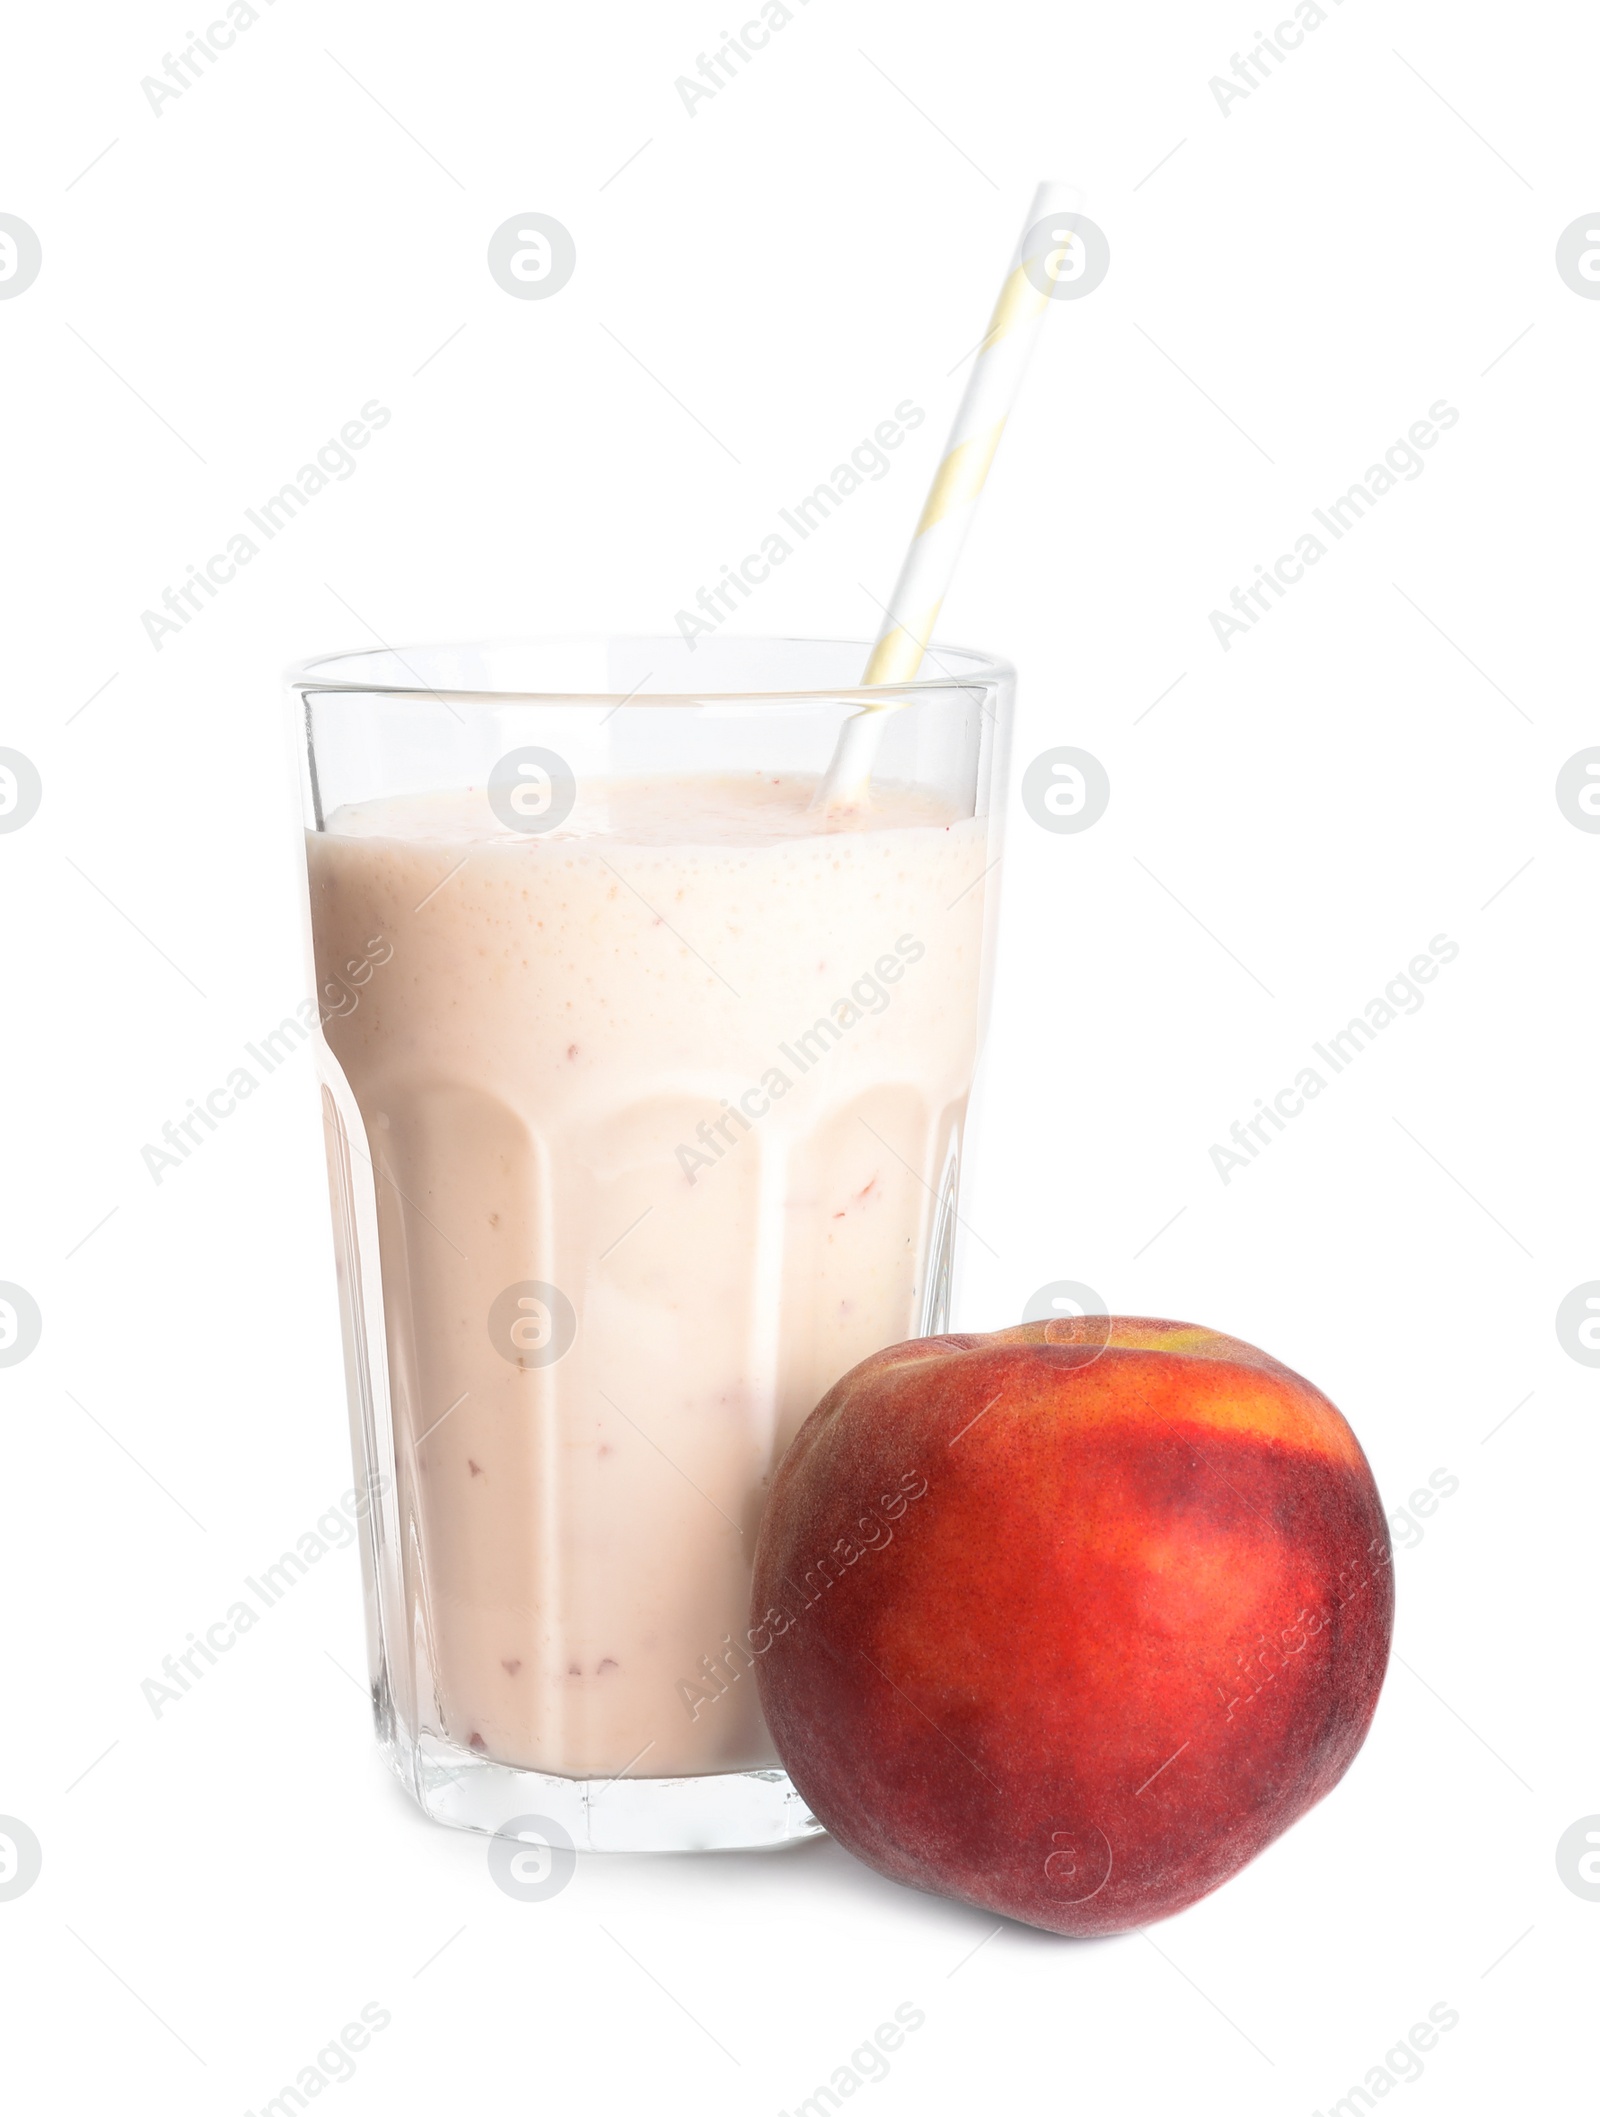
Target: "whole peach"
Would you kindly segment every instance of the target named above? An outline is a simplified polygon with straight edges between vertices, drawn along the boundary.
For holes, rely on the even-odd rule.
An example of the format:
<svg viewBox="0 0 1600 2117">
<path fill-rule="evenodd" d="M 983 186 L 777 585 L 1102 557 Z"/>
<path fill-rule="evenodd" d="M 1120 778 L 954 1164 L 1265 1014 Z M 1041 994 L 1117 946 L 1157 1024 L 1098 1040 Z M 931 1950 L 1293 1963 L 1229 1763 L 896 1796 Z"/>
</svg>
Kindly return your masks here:
<svg viewBox="0 0 1600 2117">
<path fill-rule="evenodd" d="M 1149 1319 L 1084 1317 L 911 1342 L 872 1356 L 839 1381 L 805 1423 L 780 1468 L 759 1536 L 751 1627 L 762 1703 L 782 1761 L 821 1822 L 852 1853 L 887 1876 L 1064 1934 L 1114 1933 L 1177 1912 L 1228 1879 L 1334 1786 L 1363 1742 L 1382 1685 L 1392 1625 L 1392 1570 L 1384 1515 L 1367 1461 L 1346 1420 L 1312 1384 L 1249 1344 L 1196 1326 Z"/>
</svg>

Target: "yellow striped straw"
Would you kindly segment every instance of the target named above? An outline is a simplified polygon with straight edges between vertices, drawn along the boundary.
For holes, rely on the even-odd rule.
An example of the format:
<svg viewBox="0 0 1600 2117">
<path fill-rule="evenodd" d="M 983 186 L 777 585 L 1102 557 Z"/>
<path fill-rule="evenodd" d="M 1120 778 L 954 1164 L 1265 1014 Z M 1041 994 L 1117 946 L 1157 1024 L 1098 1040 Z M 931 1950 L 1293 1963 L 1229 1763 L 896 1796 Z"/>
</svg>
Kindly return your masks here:
<svg viewBox="0 0 1600 2117">
<path fill-rule="evenodd" d="M 917 675 L 1050 300 L 1046 260 L 1076 238 L 1059 220 L 1080 204 L 1075 187 L 1043 182 L 1036 192 L 984 338 L 977 348 L 967 385 L 862 682 L 864 686 L 905 684 Z M 841 731 L 838 747 L 811 806 L 839 810 L 864 804 L 886 713 L 898 700 L 855 713 Z"/>
</svg>

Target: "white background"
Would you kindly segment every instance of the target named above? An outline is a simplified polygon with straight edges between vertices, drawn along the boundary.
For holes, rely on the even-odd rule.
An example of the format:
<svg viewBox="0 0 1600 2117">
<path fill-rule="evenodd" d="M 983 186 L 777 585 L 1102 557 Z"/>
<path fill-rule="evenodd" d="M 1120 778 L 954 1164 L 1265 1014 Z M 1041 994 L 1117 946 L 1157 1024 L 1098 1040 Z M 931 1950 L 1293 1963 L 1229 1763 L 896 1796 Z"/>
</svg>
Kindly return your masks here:
<svg viewBox="0 0 1600 2117">
<path fill-rule="evenodd" d="M 0 316 L 5 418 L 5 742 L 38 765 L 44 805 L 0 850 L 10 1011 L 0 1272 L 40 1302 L 43 1342 L 0 1378 L 6 1681 L 0 1808 L 38 1833 L 43 1876 L 0 1912 L 5 2070 L 20 2105 L 185 2112 L 259 2110 L 369 2000 L 393 2016 L 333 2098 L 343 2107 L 778 2112 L 808 2096 L 901 2001 L 924 2010 L 873 2108 L 1287 2112 L 1326 2109 L 1440 2000 L 1461 2016 L 1399 2100 L 1443 2112 L 1575 2106 L 1587 2081 L 1599 1909 L 1561 1884 L 1556 1839 L 1599 1805 L 1592 1654 L 1596 1375 L 1557 1343 L 1556 1305 L 1600 1269 L 1593 1218 L 1594 870 L 1600 847 L 1556 808 L 1557 769 L 1600 736 L 1593 670 L 1596 304 L 1557 277 L 1556 237 L 1600 202 L 1591 146 L 1600 32 L 1582 8 L 1348 0 L 1226 116 L 1207 86 L 1271 19 L 1239 6 L 808 1 L 736 82 L 688 114 L 673 86 L 735 18 L 687 0 L 551 9 L 276 1 L 192 89 L 153 114 L 139 85 L 202 19 L 169 6 L 88 0 L 7 27 L 0 204 L 39 232 L 44 271 Z M 589 1860 L 552 1903 L 517 1904 L 490 1885 L 482 1840 L 425 1825 L 383 1773 L 368 1731 L 355 1555 L 333 1557 L 159 1722 L 138 1687 L 349 1483 L 318 1110 L 304 1055 L 157 1188 L 139 1153 L 303 995 L 298 867 L 276 687 L 284 663 L 323 648 L 524 630 L 660 629 L 908 395 L 931 415 L 894 461 L 759 591 L 744 629 L 870 635 L 1035 180 L 1077 181 L 1113 250 L 1104 286 L 1053 311 L 941 628 L 1020 667 L 1016 765 L 1069 742 L 1105 763 L 1112 805 L 1084 835 L 1048 835 L 1014 810 L 985 1113 L 965 1209 L 974 1228 L 957 1322 L 998 1327 L 1046 1280 L 1087 1280 L 1117 1309 L 1199 1319 L 1258 1342 L 1320 1383 L 1354 1422 L 1392 1511 L 1441 1467 L 1460 1483 L 1398 1560 L 1397 1653 L 1369 1743 L 1337 1793 L 1221 1893 L 1148 1935 L 1073 1945 L 890 1886 L 825 1841 L 785 1855 Z M 394 414 L 358 462 L 158 653 L 140 618 L 372 397 Z M 1208 1152 L 1438 933 L 1460 956 L 1290 1130 L 1225 1186 Z M 1284 601 L 1224 653 L 1207 618 L 1442 397 L 1460 421 Z M 573 231 L 579 268 L 557 299 L 512 301 L 484 268 L 490 231 L 536 209 Z"/>
</svg>

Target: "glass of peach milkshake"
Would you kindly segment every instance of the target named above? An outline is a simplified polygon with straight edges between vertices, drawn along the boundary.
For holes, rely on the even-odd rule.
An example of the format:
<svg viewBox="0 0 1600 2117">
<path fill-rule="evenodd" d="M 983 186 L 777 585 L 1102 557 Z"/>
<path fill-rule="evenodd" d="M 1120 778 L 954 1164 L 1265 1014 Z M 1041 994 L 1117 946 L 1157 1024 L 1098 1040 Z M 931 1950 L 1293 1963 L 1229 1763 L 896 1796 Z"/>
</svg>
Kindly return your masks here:
<svg viewBox="0 0 1600 2117">
<path fill-rule="evenodd" d="M 383 1497 L 368 1514 L 364 1555 L 375 1714 L 384 1754 L 419 1804 L 440 1821 L 491 1831 L 534 1813 L 580 1848 L 658 1850 L 779 1843 L 817 1829 L 776 1761 L 748 1671 L 766 1643 L 747 1606 L 756 1532 L 774 1469 L 798 1425 L 837 1376 L 882 1346 L 946 1327 L 962 1137 L 979 1046 L 995 904 L 1011 670 L 975 651 L 937 649 L 918 681 L 861 691 L 862 642 L 669 638 L 496 643 L 332 655 L 293 671 L 336 1258 L 357 1469 Z M 843 811 L 814 800 L 844 722 L 889 699 L 867 799 Z"/>
</svg>

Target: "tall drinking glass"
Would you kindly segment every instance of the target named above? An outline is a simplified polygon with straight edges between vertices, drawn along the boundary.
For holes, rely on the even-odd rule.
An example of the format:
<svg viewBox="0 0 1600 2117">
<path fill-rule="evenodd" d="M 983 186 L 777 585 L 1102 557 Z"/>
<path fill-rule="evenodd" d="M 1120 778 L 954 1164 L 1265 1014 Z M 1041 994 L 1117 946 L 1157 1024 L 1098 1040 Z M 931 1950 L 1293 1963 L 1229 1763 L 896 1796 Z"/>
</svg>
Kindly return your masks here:
<svg viewBox="0 0 1600 2117">
<path fill-rule="evenodd" d="M 664 637 L 505 642 L 333 655 L 289 677 L 299 737 L 335 1247 L 357 1470 L 373 1491 L 364 1555 L 375 1717 L 384 1755 L 421 1806 L 440 1821 L 490 1831 L 535 1812 L 584 1848 L 655 1850 L 778 1843 L 818 1829 L 775 1759 L 749 1670 L 767 1641 L 748 1607 L 753 1544 L 774 1470 L 796 1428 L 836 1377 L 879 1347 L 947 1327 L 962 1135 L 985 1009 L 1012 671 L 979 652 L 939 649 L 929 676 L 891 691 L 860 692 L 864 642 Z M 867 806 L 842 817 L 809 805 L 843 724 L 867 699 L 893 699 Z"/>
</svg>

